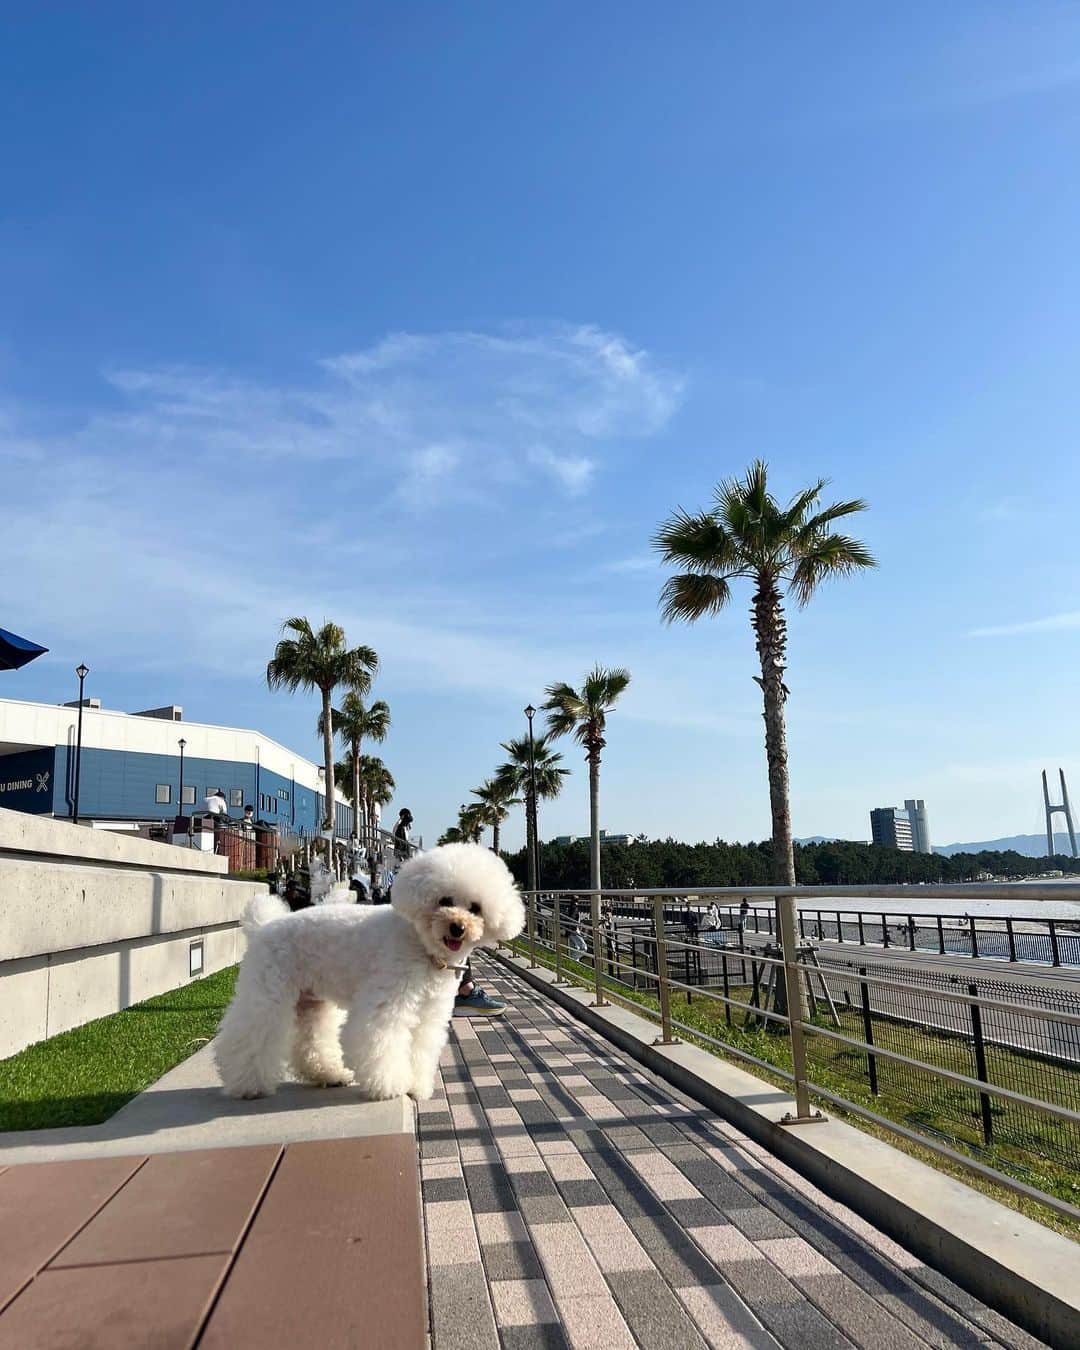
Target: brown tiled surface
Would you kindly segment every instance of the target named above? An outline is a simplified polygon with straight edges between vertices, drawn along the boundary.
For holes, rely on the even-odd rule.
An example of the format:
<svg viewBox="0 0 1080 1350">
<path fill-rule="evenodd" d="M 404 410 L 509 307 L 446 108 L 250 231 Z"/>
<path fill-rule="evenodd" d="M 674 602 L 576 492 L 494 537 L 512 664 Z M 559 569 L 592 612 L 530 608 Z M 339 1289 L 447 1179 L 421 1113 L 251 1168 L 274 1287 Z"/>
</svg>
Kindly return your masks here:
<svg viewBox="0 0 1080 1350">
<path fill-rule="evenodd" d="M 483 958 L 476 965 L 485 985 L 510 1005 L 502 1018 L 455 1020 L 436 1099 L 420 1105 L 419 1118 L 434 1350 L 538 1350 L 542 1348 L 694 1350 L 783 1346 L 798 1350 L 914 1350 L 918 1347 L 1033 1347 L 1038 1343 L 922 1266 L 919 1261 L 698 1105 L 646 1072 L 502 966 Z"/>
<path fill-rule="evenodd" d="M 0 1313 L 0 1350 L 170 1350 L 193 1346 L 289 1350 L 306 1345 L 421 1350 L 427 1331 L 415 1142 L 409 1135 L 376 1137 L 17 1167 L 0 1172 L 0 1277 L 5 1305 Z"/>
</svg>

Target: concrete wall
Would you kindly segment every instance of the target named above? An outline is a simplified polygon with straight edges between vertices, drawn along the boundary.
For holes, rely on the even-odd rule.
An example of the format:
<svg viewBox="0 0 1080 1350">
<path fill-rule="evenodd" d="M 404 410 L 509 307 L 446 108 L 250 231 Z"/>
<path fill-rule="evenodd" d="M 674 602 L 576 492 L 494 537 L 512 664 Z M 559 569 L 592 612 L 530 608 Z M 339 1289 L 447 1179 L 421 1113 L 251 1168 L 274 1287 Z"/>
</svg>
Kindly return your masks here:
<svg viewBox="0 0 1080 1350">
<path fill-rule="evenodd" d="M 224 857 L 102 830 L 94 830 L 68 822 L 0 808 L 0 857 L 25 856 L 123 868 L 151 869 L 169 873 L 189 873 L 223 876 L 229 865 Z M 0 941 L 0 959 L 7 955 Z"/>
<path fill-rule="evenodd" d="M 0 809 L 0 1058 L 31 1044 L 233 964 L 243 952 L 238 920 L 253 896 L 266 888 L 254 883 L 231 881 L 222 875 L 225 859 Z M 201 970 L 191 973 L 192 947 L 201 948 Z"/>
</svg>

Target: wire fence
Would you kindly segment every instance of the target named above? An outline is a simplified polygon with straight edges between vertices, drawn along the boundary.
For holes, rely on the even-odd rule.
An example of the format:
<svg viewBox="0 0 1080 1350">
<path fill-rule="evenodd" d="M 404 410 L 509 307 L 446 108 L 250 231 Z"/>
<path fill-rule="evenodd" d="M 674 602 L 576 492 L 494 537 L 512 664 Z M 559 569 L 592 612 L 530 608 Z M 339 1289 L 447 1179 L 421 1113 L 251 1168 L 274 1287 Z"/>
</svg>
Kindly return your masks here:
<svg viewBox="0 0 1080 1350">
<path fill-rule="evenodd" d="M 704 932 L 677 892 L 658 892 L 643 900 L 564 891 L 529 895 L 528 953 L 555 967 L 557 975 L 593 985 L 599 1003 L 614 996 L 661 1022 L 662 1041 L 678 1032 L 793 1080 L 796 1090 L 795 1124 L 815 1118 L 809 1095 L 885 1126 L 1080 1221 L 1080 983 L 1052 983 L 1032 966 L 1010 965 L 1006 976 L 986 975 L 973 962 L 971 978 L 931 968 L 899 951 L 872 961 L 820 946 L 796 917 L 793 894 L 781 898 L 790 931 L 781 931 L 749 915 L 720 931 Z"/>
</svg>

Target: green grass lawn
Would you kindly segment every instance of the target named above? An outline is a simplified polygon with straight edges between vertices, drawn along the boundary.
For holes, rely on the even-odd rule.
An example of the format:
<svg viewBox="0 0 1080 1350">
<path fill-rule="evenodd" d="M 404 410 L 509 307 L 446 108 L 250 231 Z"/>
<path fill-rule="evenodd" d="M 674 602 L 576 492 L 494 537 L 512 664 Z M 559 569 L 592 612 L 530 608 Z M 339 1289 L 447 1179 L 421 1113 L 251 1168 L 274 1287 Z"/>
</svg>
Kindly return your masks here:
<svg viewBox="0 0 1080 1350">
<path fill-rule="evenodd" d="M 878 1094 L 869 1092 L 866 1053 L 817 1035 L 807 1037 L 809 1076 L 824 1089 L 941 1142 L 1031 1186 L 1080 1206 L 1080 1172 L 1074 1126 L 993 1098 L 995 1141 L 990 1149 L 981 1145 L 978 1097 L 974 1091 L 878 1056 Z M 726 1046 L 789 1074 L 792 1066 L 789 1039 L 759 1026 L 743 1027 L 744 1009 L 732 1008 L 730 1026 L 722 1003 L 701 993 L 691 997 L 672 989 L 672 1020 L 682 1025 L 676 1034 L 722 1057 Z M 1080 1080 L 1078 1071 L 994 1046 L 988 1055 L 990 1075 L 997 1082 L 1075 1109 Z M 883 1128 L 823 1102 L 825 1111 L 844 1116 L 849 1122 L 1073 1238 L 1080 1237 L 1080 1225 L 905 1140 Z M 975 1076 L 966 1040 L 874 1016 L 876 1044 L 930 1064 Z M 618 1002 L 635 1007 L 654 1020 L 660 1020 L 657 996 L 604 979 L 605 988 Z M 563 975 L 576 984 L 593 987 L 592 968 L 563 957 Z M 842 1033 L 862 1040 L 861 1013 L 841 1008 Z M 790 1090 L 790 1083 L 750 1064 L 748 1070 Z M 537 947 L 537 962 L 553 968 L 553 954 Z M 693 1037 L 694 1030 L 723 1043 L 722 1047 Z M 514 943 L 519 955 L 528 956 L 525 942 Z M 745 998 L 748 991 L 732 988 L 733 998 Z M 832 1024 L 819 1015 L 815 1020 L 825 1027 Z M 1037 1067 L 1037 1082 L 1030 1081 Z"/>
<path fill-rule="evenodd" d="M 237 967 L 233 967 L 31 1046 L 0 1063 L 0 1132 L 99 1123 L 114 1114 L 120 1107 L 210 1040 L 233 993 Z"/>
</svg>

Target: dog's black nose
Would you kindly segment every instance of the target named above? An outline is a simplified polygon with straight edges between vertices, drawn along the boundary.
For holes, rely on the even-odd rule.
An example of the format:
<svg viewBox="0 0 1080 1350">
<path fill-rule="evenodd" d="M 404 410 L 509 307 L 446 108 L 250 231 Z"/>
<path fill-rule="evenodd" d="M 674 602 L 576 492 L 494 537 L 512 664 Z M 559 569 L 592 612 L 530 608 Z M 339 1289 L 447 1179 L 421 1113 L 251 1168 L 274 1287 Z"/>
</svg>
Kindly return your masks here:
<svg viewBox="0 0 1080 1350">
<path fill-rule="evenodd" d="M 460 924 L 454 923 L 449 926 L 449 935 L 455 939 L 460 939 L 464 933 L 464 929 Z"/>
</svg>

